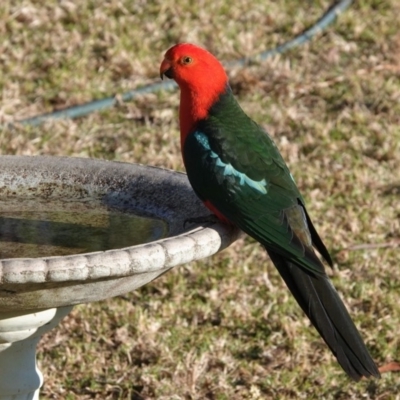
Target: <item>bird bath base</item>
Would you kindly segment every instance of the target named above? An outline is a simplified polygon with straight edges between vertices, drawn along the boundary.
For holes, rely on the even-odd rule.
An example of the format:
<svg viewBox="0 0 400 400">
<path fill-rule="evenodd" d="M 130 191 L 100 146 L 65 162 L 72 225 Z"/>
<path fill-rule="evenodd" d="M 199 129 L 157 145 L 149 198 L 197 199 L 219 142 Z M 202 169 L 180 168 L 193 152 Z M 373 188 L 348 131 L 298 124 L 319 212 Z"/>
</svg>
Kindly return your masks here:
<svg viewBox="0 0 400 400">
<path fill-rule="evenodd" d="M 175 266 L 212 255 L 231 244 L 238 236 L 238 231 L 218 223 L 208 227 L 195 226 L 189 231 L 185 230 L 185 220 L 206 216 L 208 212 L 194 194 L 185 175 L 162 169 L 131 164 L 75 158 L 0 156 L 0 400 L 27 400 L 38 399 L 42 376 L 36 365 L 36 345 L 43 334 L 54 327 L 76 304 L 100 300 L 126 293 L 145 285 Z"/>
<path fill-rule="evenodd" d="M 0 313 L 0 400 L 32 400 L 39 399 L 39 389 L 43 382 L 43 377 L 36 364 L 36 346 L 42 335 L 57 325 L 61 319 L 71 311 L 72 306 L 67 307 L 54 308 L 33 312 L 20 312 Z"/>
</svg>

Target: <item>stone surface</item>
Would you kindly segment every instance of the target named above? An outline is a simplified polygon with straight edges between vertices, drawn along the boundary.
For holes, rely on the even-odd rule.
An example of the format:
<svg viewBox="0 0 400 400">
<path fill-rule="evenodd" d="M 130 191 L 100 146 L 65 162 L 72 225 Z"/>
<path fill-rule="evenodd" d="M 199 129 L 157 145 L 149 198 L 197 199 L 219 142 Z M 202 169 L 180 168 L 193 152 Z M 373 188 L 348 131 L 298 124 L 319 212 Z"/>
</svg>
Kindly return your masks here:
<svg viewBox="0 0 400 400">
<path fill-rule="evenodd" d="M 133 290 L 151 281 L 172 267 L 212 255 L 226 247 L 238 237 L 238 231 L 221 224 L 204 227 L 186 225 L 190 230 L 184 228 L 186 219 L 208 215 L 209 211 L 201 203 L 192 190 L 185 174 L 157 168 L 133 164 L 79 158 L 0 156 L 0 198 L 32 199 L 37 198 L 52 200 L 57 199 L 73 202 L 96 200 L 113 209 L 163 219 L 168 225 L 167 237 L 158 241 L 122 249 L 76 255 L 42 258 L 16 258 L 0 260 L 0 312 L 65 306 L 104 299 Z"/>
<path fill-rule="evenodd" d="M 36 345 L 42 334 L 55 326 L 72 308 L 74 304 L 100 300 L 125 293 L 144 285 L 175 266 L 213 255 L 233 242 L 239 236 L 239 231 L 218 223 L 205 227 L 193 225 L 191 231 L 184 228 L 187 219 L 205 216 L 209 213 L 194 194 L 187 180 L 186 175 L 166 170 L 138 165 L 76 158 L 40 157 L 0 156 L 0 202 L 14 201 L 14 208 L 23 207 L 23 201 L 38 199 L 54 204 L 53 200 L 68 202 L 71 211 L 71 204 L 88 201 L 99 202 L 104 207 L 160 219 L 168 224 L 168 233 L 164 239 L 145 244 L 120 249 L 73 255 L 37 258 L 14 258 L 0 259 L 0 400 L 38 400 L 43 378 L 36 364 Z M 35 237 L 27 236 L 35 245 Z"/>
</svg>

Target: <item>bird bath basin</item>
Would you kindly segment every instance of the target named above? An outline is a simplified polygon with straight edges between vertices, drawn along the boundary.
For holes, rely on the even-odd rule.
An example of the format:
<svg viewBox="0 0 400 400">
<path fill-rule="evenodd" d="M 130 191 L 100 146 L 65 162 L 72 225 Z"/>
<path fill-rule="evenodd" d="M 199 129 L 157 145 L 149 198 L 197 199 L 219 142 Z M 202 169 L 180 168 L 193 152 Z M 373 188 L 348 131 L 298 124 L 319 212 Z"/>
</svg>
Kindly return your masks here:
<svg viewBox="0 0 400 400">
<path fill-rule="evenodd" d="M 231 244 L 238 237 L 238 231 L 218 223 L 208 227 L 191 225 L 185 229 L 185 220 L 209 214 L 194 194 L 184 174 L 141 165 L 77 158 L 0 156 L 0 399 L 38 399 L 42 376 L 36 365 L 36 345 L 42 335 L 55 326 L 76 304 L 100 300 L 134 290 L 153 280 L 175 266 L 212 255 Z"/>
</svg>

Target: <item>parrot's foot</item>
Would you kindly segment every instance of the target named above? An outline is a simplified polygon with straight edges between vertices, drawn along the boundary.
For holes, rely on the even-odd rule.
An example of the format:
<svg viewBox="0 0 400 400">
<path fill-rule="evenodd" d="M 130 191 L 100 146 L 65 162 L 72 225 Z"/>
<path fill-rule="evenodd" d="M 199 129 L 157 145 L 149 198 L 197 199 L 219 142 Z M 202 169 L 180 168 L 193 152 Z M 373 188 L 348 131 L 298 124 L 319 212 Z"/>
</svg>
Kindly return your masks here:
<svg viewBox="0 0 400 400">
<path fill-rule="evenodd" d="M 214 214 L 209 214 L 209 215 L 186 219 L 183 225 L 185 229 L 188 224 L 205 224 L 210 225 L 215 224 L 220 221 L 218 217 Z"/>
</svg>

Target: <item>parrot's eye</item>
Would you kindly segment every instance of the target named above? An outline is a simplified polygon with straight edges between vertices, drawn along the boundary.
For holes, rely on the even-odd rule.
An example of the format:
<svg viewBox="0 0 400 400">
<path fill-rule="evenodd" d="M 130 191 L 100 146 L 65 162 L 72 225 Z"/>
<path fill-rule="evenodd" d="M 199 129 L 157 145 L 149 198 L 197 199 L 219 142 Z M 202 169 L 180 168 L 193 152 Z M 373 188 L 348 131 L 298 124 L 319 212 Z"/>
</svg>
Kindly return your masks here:
<svg viewBox="0 0 400 400">
<path fill-rule="evenodd" d="M 192 63 L 193 59 L 192 58 L 188 56 L 184 56 L 181 61 L 183 65 L 187 65 L 191 63 Z"/>
</svg>

